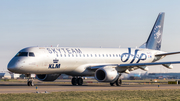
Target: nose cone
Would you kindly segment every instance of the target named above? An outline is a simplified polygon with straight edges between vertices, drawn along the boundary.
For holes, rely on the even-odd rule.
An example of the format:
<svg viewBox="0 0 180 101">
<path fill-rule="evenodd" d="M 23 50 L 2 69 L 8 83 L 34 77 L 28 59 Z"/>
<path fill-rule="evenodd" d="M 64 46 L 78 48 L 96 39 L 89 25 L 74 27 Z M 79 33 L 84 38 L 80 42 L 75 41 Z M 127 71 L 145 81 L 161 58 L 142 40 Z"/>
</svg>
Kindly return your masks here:
<svg viewBox="0 0 180 101">
<path fill-rule="evenodd" d="M 7 69 L 12 72 L 18 72 L 18 70 L 20 67 L 18 60 L 13 58 L 8 64 Z"/>
</svg>

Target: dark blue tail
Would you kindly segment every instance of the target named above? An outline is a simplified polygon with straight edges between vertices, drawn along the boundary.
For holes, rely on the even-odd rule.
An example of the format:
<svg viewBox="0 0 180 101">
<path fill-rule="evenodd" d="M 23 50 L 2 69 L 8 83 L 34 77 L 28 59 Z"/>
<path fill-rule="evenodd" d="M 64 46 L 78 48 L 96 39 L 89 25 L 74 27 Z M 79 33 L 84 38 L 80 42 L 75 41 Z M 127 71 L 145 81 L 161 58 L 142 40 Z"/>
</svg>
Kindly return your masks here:
<svg viewBox="0 0 180 101">
<path fill-rule="evenodd" d="M 155 23 L 149 36 L 147 41 L 142 45 L 141 44 L 140 48 L 145 48 L 157 50 L 160 50 L 161 48 L 162 35 L 163 31 L 164 18 L 165 14 L 166 13 L 163 12 L 159 13 L 159 14 Z"/>
</svg>

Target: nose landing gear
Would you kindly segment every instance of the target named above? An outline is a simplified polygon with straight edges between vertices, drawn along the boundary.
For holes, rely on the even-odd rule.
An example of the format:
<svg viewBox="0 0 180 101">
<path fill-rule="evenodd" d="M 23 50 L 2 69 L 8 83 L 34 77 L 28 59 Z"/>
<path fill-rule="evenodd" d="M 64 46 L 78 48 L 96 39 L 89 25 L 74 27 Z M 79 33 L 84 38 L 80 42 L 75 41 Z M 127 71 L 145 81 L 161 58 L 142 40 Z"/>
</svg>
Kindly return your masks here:
<svg viewBox="0 0 180 101">
<path fill-rule="evenodd" d="M 30 86 L 34 86 L 33 80 L 29 80 L 28 78 L 27 85 Z"/>
<path fill-rule="evenodd" d="M 29 86 L 34 86 L 33 79 L 31 76 L 31 74 L 25 74 L 25 77 L 28 77 L 27 84 Z"/>
</svg>

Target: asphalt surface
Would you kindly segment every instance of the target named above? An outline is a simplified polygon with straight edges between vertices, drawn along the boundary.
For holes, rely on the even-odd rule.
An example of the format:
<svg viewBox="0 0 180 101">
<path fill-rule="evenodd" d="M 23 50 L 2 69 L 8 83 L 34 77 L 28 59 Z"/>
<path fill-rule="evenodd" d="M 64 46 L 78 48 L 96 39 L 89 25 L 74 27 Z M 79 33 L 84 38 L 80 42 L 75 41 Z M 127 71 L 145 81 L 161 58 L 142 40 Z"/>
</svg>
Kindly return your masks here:
<svg viewBox="0 0 180 101">
<path fill-rule="evenodd" d="M 73 86 L 70 84 L 41 84 L 39 83 L 34 86 L 28 86 L 24 83 L 12 82 L 3 82 L 5 83 L 0 82 L 0 93 L 37 93 L 35 92 L 44 93 L 45 91 L 48 92 L 56 92 L 63 91 L 61 92 L 70 91 L 100 91 L 117 90 L 154 90 L 171 89 L 180 89 L 180 85 L 173 84 L 169 85 L 159 85 L 159 88 L 158 85 L 127 85 L 123 85 L 119 87 L 115 86 L 113 86 L 113 87 L 108 84 L 85 84 L 81 86 Z"/>
</svg>

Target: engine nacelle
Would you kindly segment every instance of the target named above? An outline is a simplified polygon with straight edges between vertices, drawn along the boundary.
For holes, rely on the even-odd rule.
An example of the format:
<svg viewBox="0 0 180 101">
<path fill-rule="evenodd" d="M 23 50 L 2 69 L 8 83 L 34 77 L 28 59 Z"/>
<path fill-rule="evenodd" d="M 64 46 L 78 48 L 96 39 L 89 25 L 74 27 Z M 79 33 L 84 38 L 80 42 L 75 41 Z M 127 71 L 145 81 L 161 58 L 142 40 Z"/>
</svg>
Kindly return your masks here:
<svg viewBox="0 0 180 101">
<path fill-rule="evenodd" d="M 95 73 L 95 79 L 100 82 L 114 82 L 119 76 L 119 74 L 116 69 L 109 66 L 107 67 L 105 67 L 97 69 Z"/>
<path fill-rule="evenodd" d="M 38 80 L 43 81 L 53 81 L 57 79 L 61 74 L 37 74 L 36 76 Z"/>
</svg>

